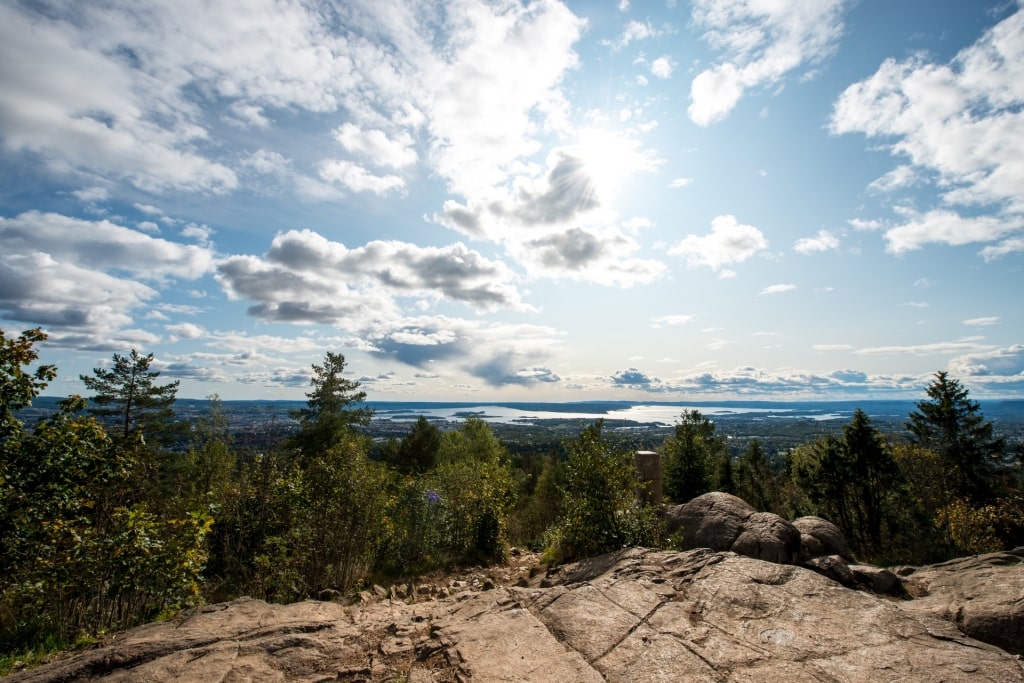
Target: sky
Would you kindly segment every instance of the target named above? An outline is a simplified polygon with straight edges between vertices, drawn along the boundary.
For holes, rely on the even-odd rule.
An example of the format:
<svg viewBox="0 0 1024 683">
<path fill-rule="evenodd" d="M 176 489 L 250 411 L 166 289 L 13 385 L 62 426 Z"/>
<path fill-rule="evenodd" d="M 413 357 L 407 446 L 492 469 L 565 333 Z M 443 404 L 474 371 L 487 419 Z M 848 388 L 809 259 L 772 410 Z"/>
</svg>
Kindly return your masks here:
<svg viewBox="0 0 1024 683">
<path fill-rule="evenodd" d="M 39 325 L 49 334 L 40 357 L 60 370 L 47 395 L 86 393 L 78 376 L 109 365 L 113 354 L 152 353 L 161 380 L 179 380 L 182 398 L 304 399 L 314 365 L 329 351 L 345 355 L 347 378 L 359 381 L 371 401 L 781 400 L 922 398 L 936 371 L 947 371 L 977 398 L 1024 398 L 1024 7 L 1008 0 L 587 0 L 349 0 L 334 3 L 315 0 L 0 0 L 0 327 L 8 337 Z"/>
</svg>

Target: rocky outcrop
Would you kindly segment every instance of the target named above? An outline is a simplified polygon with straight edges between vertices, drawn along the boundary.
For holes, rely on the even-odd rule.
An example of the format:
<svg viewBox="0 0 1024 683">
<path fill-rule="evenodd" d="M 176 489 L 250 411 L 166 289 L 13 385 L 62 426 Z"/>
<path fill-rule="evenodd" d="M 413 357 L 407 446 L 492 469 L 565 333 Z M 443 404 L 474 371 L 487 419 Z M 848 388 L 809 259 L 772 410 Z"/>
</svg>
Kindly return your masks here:
<svg viewBox="0 0 1024 683">
<path fill-rule="evenodd" d="M 963 635 L 952 621 L 941 620 L 927 610 L 909 609 L 905 603 L 846 588 L 808 569 L 704 549 L 679 552 L 632 549 L 563 567 L 540 582 L 539 574 L 523 586 L 499 585 L 490 590 L 465 590 L 435 599 L 418 591 L 405 602 L 388 598 L 349 606 L 311 601 L 283 606 L 246 599 L 192 610 L 171 621 L 147 625 L 112 638 L 97 648 L 10 677 L 10 681 L 48 683 L 59 681 L 410 681 L 526 681 L 568 683 L 579 681 L 888 681 L 1024 681 L 1022 661 L 1003 650 Z M 925 590 L 939 586 L 939 574 L 932 574 Z M 924 567 L 910 576 L 930 576 Z"/>
<path fill-rule="evenodd" d="M 997 645 L 1012 653 L 1024 656 L 1024 546 L 1012 551 L 993 553 L 958 559 L 921 568 L 905 568 L 901 571 L 903 587 L 914 599 L 904 604 L 905 609 L 914 614 L 933 616 L 955 623 L 960 630 L 971 637 Z"/>
<path fill-rule="evenodd" d="M 823 518 L 815 516 L 803 516 L 791 522 L 800 534 L 800 561 L 805 562 L 817 558 L 835 555 L 839 556 L 848 562 L 852 561 L 853 555 L 841 530 L 833 523 Z"/>
<path fill-rule="evenodd" d="M 710 492 L 697 497 L 684 504 L 666 508 L 665 515 L 671 533 L 681 528 L 685 548 L 707 548 L 720 551 L 731 551 L 757 559 L 784 564 L 792 564 L 798 561 L 800 552 L 800 533 L 793 525 L 776 514 L 758 511 L 741 499 L 733 495 L 721 492 Z"/>
</svg>

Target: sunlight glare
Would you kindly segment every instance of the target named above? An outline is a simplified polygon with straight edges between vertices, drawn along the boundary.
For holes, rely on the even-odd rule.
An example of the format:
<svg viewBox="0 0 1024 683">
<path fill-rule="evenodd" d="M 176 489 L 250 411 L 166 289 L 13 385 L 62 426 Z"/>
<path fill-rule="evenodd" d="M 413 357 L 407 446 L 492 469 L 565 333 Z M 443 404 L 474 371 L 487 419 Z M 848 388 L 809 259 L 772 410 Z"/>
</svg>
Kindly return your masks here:
<svg viewBox="0 0 1024 683">
<path fill-rule="evenodd" d="M 586 173 L 602 200 L 607 201 L 616 196 L 622 189 L 630 176 L 638 171 L 651 170 L 657 166 L 658 162 L 649 151 L 639 149 L 641 143 L 616 131 L 594 128 L 580 130 L 578 137 L 578 144 L 574 150 L 582 161 Z"/>
</svg>

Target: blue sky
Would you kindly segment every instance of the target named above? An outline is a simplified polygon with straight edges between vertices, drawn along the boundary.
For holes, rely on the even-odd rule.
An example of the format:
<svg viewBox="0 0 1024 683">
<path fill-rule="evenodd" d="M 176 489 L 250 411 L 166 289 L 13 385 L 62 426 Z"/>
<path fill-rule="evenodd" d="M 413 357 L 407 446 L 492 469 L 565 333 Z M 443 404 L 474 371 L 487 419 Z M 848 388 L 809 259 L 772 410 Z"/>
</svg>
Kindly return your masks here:
<svg viewBox="0 0 1024 683">
<path fill-rule="evenodd" d="M 640 2 L 309 0 L 106 0 L 87 3 L 1 0 L 0 28 L 0 325 L 7 335 L 39 325 L 50 333 L 41 357 L 62 371 L 48 394 L 83 392 L 78 376 L 133 348 L 156 356 L 155 369 L 180 382 L 182 397 L 304 398 L 312 364 L 336 350 L 373 400 L 799 399 L 919 397 L 937 370 L 947 370 L 977 397 L 1024 397 L 1024 10 L 1015 1 L 711 0 Z"/>
</svg>

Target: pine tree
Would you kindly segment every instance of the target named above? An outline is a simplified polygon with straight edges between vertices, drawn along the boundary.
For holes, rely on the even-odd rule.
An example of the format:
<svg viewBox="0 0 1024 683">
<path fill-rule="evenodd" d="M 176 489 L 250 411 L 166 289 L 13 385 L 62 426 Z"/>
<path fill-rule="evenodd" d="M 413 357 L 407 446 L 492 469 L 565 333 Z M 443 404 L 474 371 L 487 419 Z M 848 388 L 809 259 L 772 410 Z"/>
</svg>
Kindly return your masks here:
<svg viewBox="0 0 1024 683">
<path fill-rule="evenodd" d="M 899 469 L 891 452 L 886 446 L 880 433 L 872 426 L 866 413 L 858 408 L 854 413 L 852 421 L 843 427 L 843 444 L 847 453 L 859 530 L 876 550 L 880 547 L 882 527 L 887 514 L 887 495 L 894 491 L 900 480 Z"/>
<path fill-rule="evenodd" d="M 915 443 L 938 454 L 952 476 L 951 490 L 958 496 L 966 497 L 980 504 L 993 498 L 992 476 L 995 467 L 1006 448 L 1005 440 L 994 436 L 992 423 L 985 421 L 978 403 L 968 398 L 968 391 L 958 380 L 949 378 L 948 373 L 941 370 L 927 390 L 928 399 L 917 402 L 917 411 L 911 413 L 906 425 Z"/>
<path fill-rule="evenodd" d="M 716 459 L 725 448 L 724 440 L 715 436 L 715 425 L 697 410 L 682 412 L 680 423 L 676 423 L 674 434 L 664 441 L 661 451 L 665 463 L 665 492 L 674 501 L 682 503 L 711 490 Z"/>
<path fill-rule="evenodd" d="M 360 383 L 342 377 L 346 362 L 341 353 L 326 352 L 324 365 L 312 365 L 314 375 L 311 379 L 312 390 L 307 393 L 307 407 L 293 412 L 292 417 L 300 422 L 300 431 L 290 442 L 306 456 L 312 456 L 323 452 L 342 441 L 354 426 L 368 424 L 372 416 L 372 410 L 366 407 L 351 407 L 366 400 L 366 393 L 359 390 Z"/>
<path fill-rule="evenodd" d="M 121 439 L 127 441 L 133 433 L 141 435 L 149 434 L 159 441 L 167 441 L 173 433 L 172 425 L 174 418 L 173 406 L 179 385 L 179 380 L 159 387 L 154 383 L 161 373 L 148 370 L 155 357 L 152 353 L 144 356 L 133 349 L 128 357 L 114 353 L 112 369 L 94 368 L 94 377 L 79 375 L 88 390 L 96 393 L 89 401 L 96 406 L 89 409 L 92 414 L 106 418 L 117 418 Z"/>
</svg>

